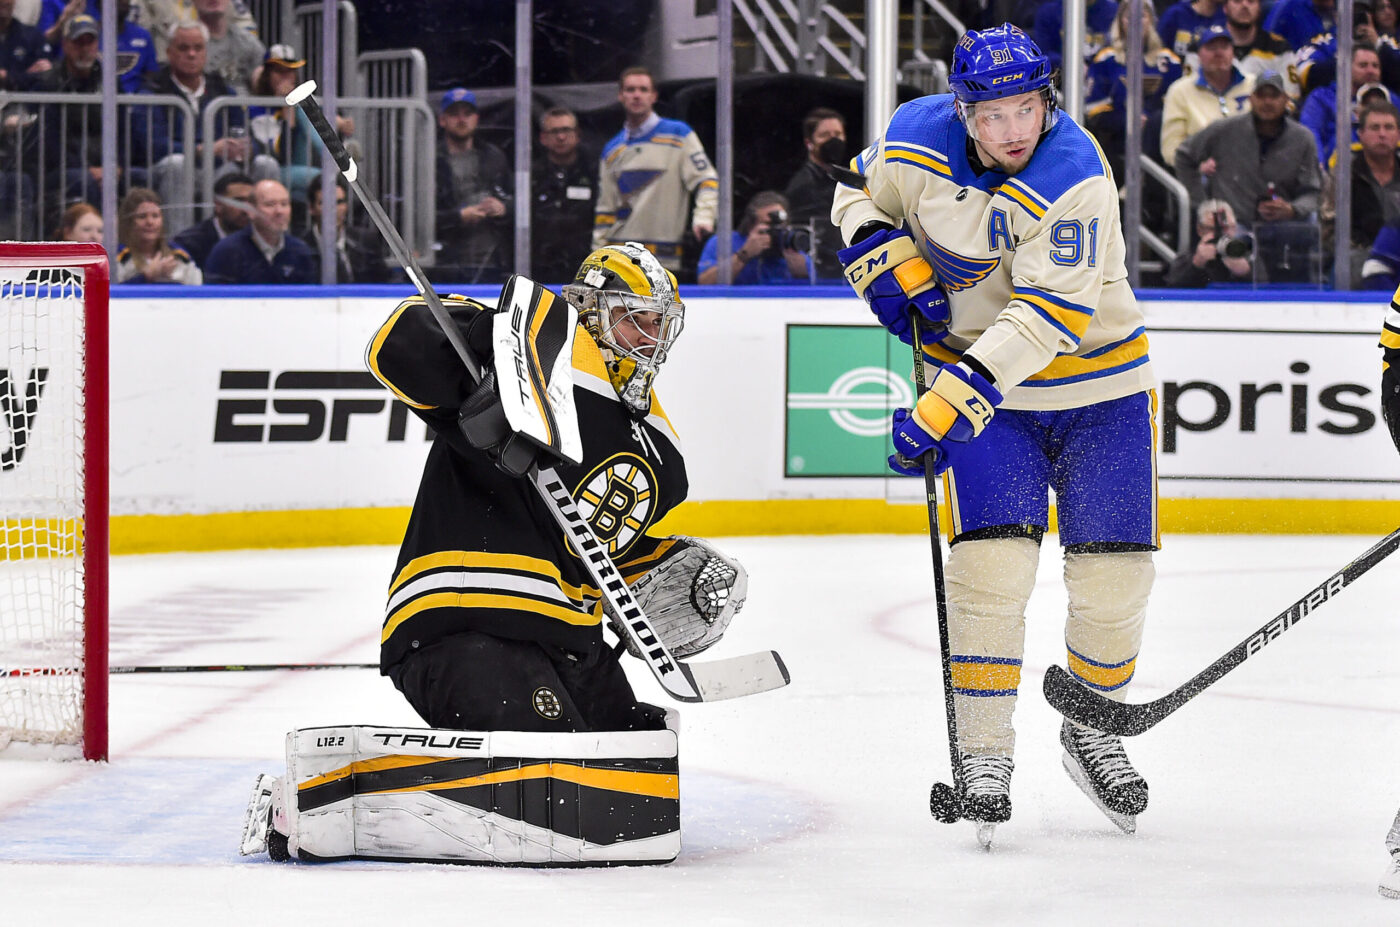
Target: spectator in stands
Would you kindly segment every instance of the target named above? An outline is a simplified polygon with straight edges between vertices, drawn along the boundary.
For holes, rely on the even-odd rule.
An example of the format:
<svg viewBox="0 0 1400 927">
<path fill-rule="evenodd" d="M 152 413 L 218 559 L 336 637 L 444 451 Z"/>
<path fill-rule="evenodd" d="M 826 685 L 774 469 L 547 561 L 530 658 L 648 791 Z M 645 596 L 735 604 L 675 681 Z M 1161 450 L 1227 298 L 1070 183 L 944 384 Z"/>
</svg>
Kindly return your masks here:
<svg viewBox="0 0 1400 927">
<path fill-rule="evenodd" d="M 832 225 L 830 217 L 836 182 L 827 173 L 827 165 L 848 166 L 844 118 L 836 110 L 818 107 L 807 114 L 802 125 L 806 157 L 802 165 L 788 182 L 784 194 L 790 205 L 790 223 L 807 228 L 812 237 L 812 257 L 816 265 L 818 276 L 824 278 L 841 278 L 843 269 L 836 255 L 842 245 L 838 230 Z"/>
<path fill-rule="evenodd" d="M 249 127 L 259 148 L 249 172 L 257 179 L 268 178 L 274 164 L 279 165 L 280 180 L 297 200 L 304 201 L 308 179 L 321 171 L 321 144 L 307 117 L 298 107 L 284 106 L 273 109 L 254 107 L 249 110 Z M 264 63 L 254 79 L 253 95 L 283 98 L 303 80 L 300 70 L 305 66 L 305 60 L 297 57 L 292 45 L 276 44 L 267 49 Z M 349 146 L 356 127 L 352 118 L 337 113 L 335 127 Z"/>
<path fill-rule="evenodd" d="M 71 242 L 90 242 L 101 243 L 103 239 L 104 225 L 100 211 L 89 203 L 76 203 L 64 210 L 58 227 L 55 233 L 56 240 Z"/>
<path fill-rule="evenodd" d="M 14 18 L 15 0 L 0 0 L 0 90 L 21 91 L 27 89 L 33 77 L 52 68 L 50 47 L 39 30 Z"/>
<path fill-rule="evenodd" d="M 221 60 L 216 53 L 222 31 L 206 18 L 205 3 L 197 0 L 136 0 L 136 19 L 155 36 L 157 57 L 164 62 L 167 58 L 167 46 L 170 30 L 176 23 L 197 15 L 211 31 L 210 54 L 211 69 L 223 71 L 218 65 Z M 225 0 L 218 4 L 222 9 L 223 22 L 226 28 L 258 39 L 257 25 L 245 0 Z M 257 58 L 249 64 L 240 92 L 247 94 L 252 71 L 262 62 L 263 47 L 259 40 Z M 231 84 L 238 85 L 227 73 L 223 75 Z"/>
<path fill-rule="evenodd" d="M 233 0 L 194 0 L 194 6 L 200 20 L 209 31 L 207 69 L 218 73 L 240 96 L 251 93 L 253 76 L 266 57 L 266 48 L 259 38 L 246 8 L 233 9 Z"/>
<path fill-rule="evenodd" d="M 132 0 L 117 0 L 117 52 L 116 59 L 118 93 L 138 93 L 149 74 L 158 69 L 154 40 L 149 31 L 131 18 Z M 38 27 L 44 35 L 45 40 L 52 46 L 59 42 L 65 27 L 77 17 L 86 16 L 99 24 L 101 20 L 101 0 L 44 0 Z"/>
<path fill-rule="evenodd" d="M 463 283 L 501 282 L 511 262 L 510 213 L 512 181 L 509 162 L 499 149 L 475 137 L 480 119 L 475 94 L 462 87 L 449 90 L 441 100 L 438 120 L 441 133 L 436 160 L 436 200 L 437 232 L 442 248 L 440 258 Z"/>
<path fill-rule="evenodd" d="M 291 216 L 290 196 L 285 186 L 276 180 L 260 180 L 254 186 L 252 203 L 254 211 L 248 226 L 225 237 L 210 252 L 204 269 L 207 283 L 230 284 L 319 284 L 314 256 L 308 244 L 288 233 Z"/>
<path fill-rule="evenodd" d="M 1126 123 L 1127 33 L 1131 4 L 1121 3 L 1110 34 L 1110 43 L 1093 58 L 1089 68 L 1085 94 L 1085 125 L 1099 141 L 1110 161 L 1115 177 L 1121 182 L 1124 176 L 1124 162 Z M 1169 86 L 1182 76 L 1182 65 L 1176 54 L 1164 46 L 1153 26 L 1155 14 L 1150 0 L 1141 0 L 1143 23 L 1143 92 L 1141 150 L 1151 155 L 1161 151 L 1162 101 Z"/>
<path fill-rule="evenodd" d="M 184 250 L 167 242 L 164 220 L 158 195 L 152 189 L 134 188 L 123 198 L 119 211 L 119 232 L 120 246 L 116 256 L 115 283 L 170 283 L 188 285 L 202 285 L 203 277 L 201 270 Z"/>
<path fill-rule="evenodd" d="M 1320 33 L 1335 33 L 1335 0 L 1278 0 L 1271 9 L 1265 21 L 1265 28 L 1283 37 L 1293 49 L 1298 50 Z"/>
<path fill-rule="evenodd" d="M 61 189 L 63 198 L 70 202 L 81 199 L 96 205 L 101 202 L 101 186 L 103 181 L 100 103 L 63 105 L 45 104 L 41 116 L 41 130 L 27 134 L 26 164 L 33 165 L 41 162 L 46 165 L 46 181 L 51 190 Z M 63 57 L 54 68 L 36 76 L 33 91 L 59 93 L 101 93 L 101 65 L 98 52 L 98 23 L 87 15 L 78 15 L 67 19 L 64 28 Z M 145 170 L 118 168 L 118 182 L 145 185 Z M 46 226 L 57 220 L 55 214 L 44 216 Z"/>
<path fill-rule="evenodd" d="M 389 280 L 389 270 L 385 263 L 381 238 L 376 229 L 348 224 L 348 185 L 343 176 L 337 173 L 335 221 L 337 234 L 335 247 L 337 267 L 336 282 L 341 284 L 356 283 L 381 283 Z M 314 256 L 314 268 L 316 281 L 321 283 L 321 210 L 322 200 L 321 179 L 318 173 L 308 184 L 308 222 L 299 235 L 311 249 Z"/>
<path fill-rule="evenodd" d="M 540 118 L 539 149 L 531 169 L 532 209 L 531 213 L 532 237 L 531 271 L 534 278 L 547 283 L 562 283 L 572 280 L 579 264 L 590 251 L 594 210 L 598 189 L 598 159 L 580 146 L 577 117 L 569 109 L 558 107 L 546 111 Z"/>
<path fill-rule="evenodd" d="M 1288 103 L 1281 74 L 1266 72 L 1260 76 L 1251 95 L 1251 111 L 1217 121 L 1180 145 L 1174 162 L 1177 176 L 1192 194 L 1193 205 L 1208 197 L 1227 201 L 1239 222 L 1247 217 L 1252 232 L 1260 242 L 1259 255 L 1270 280 L 1283 281 L 1291 277 L 1280 264 L 1294 261 L 1304 246 L 1314 255 L 1319 247 L 1316 228 L 1282 229 L 1282 224 L 1308 223 L 1315 218 L 1319 203 L 1321 179 L 1309 132 L 1286 118 Z M 1278 240 L 1297 231 L 1289 252 L 1277 253 L 1263 246 L 1265 242 Z"/>
<path fill-rule="evenodd" d="M 180 181 L 203 165 L 204 146 L 210 143 L 215 160 L 215 175 L 237 172 L 249 153 L 243 109 L 236 107 L 225 109 L 216 118 L 216 139 L 204 139 L 204 114 L 213 99 L 235 95 L 233 89 L 218 73 L 206 70 L 208 30 L 198 19 L 177 22 L 168 44 L 169 63 L 155 73 L 143 89 L 143 93 L 181 96 L 194 110 L 194 157 L 186 157 L 181 120 L 172 120 L 167 106 L 137 107 L 132 113 L 134 160 L 151 163 L 150 182 L 165 203 L 177 204 L 169 208 L 168 218 L 172 226 L 183 229 L 193 221 L 193 204 L 184 200 Z"/>
<path fill-rule="evenodd" d="M 1037 9 L 1031 34 L 1036 43 L 1050 59 L 1052 69 L 1062 67 L 1064 4 L 1060 2 L 1045 2 Z M 1085 26 L 1083 52 L 1084 58 L 1090 58 L 1108 42 L 1109 33 L 1119 6 L 1116 0 L 1087 0 L 1085 10 Z M 1218 0 L 1202 0 L 1202 2 L 1218 2 Z"/>
<path fill-rule="evenodd" d="M 1209 198 L 1196 207 L 1196 226 L 1197 244 L 1193 250 L 1180 253 L 1173 259 L 1164 277 L 1164 286 L 1176 288 L 1199 288 L 1214 283 L 1255 283 L 1252 238 L 1240 236 L 1234 212 L 1226 201 Z"/>
<path fill-rule="evenodd" d="M 733 269 L 732 280 L 735 285 L 775 285 L 810 282 L 812 266 L 809 255 L 797 248 L 787 224 L 788 201 L 780 192 L 770 190 L 760 192 L 750 199 L 739 228 L 732 232 L 731 258 Z M 705 285 L 719 283 L 718 244 L 716 235 L 706 242 L 698 263 L 698 283 Z"/>
<path fill-rule="evenodd" d="M 1163 105 L 1161 137 L 1161 151 L 1164 164 L 1173 164 L 1177 147 L 1188 137 L 1199 132 L 1211 123 L 1248 110 L 1253 79 L 1244 75 L 1234 62 L 1232 35 L 1224 25 L 1214 23 L 1202 33 L 1197 48 L 1200 64 L 1199 73 L 1181 77 L 1168 88 Z"/>
<path fill-rule="evenodd" d="M 696 133 L 682 121 L 661 118 L 654 111 L 657 95 L 652 75 L 646 68 L 630 67 L 620 74 L 618 99 L 625 112 L 625 126 L 604 147 L 600 169 L 600 191 L 595 217 L 593 247 L 636 240 L 656 255 L 663 266 L 674 272 L 681 268 L 683 240 L 688 229 L 699 243 L 713 233 L 718 201 L 718 178 Z"/>
<path fill-rule="evenodd" d="M 217 243 L 230 234 L 249 225 L 252 209 L 253 178 L 237 171 L 221 175 L 215 182 L 213 215 L 197 224 L 183 230 L 173 236 L 172 243 L 184 249 L 201 268 L 205 267 L 209 253 Z"/>
<path fill-rule="evenodd" d="M 1295 53 L 1286 40 L 1262 27 L 1261 0 L 1225 0 L 1223 7 L 1227 27 L 1231 35 L 1237 67 L 1247 76 L 1256 77 L 1264 71 L 1272 71 L 1284 77 L 1286 94 L 1296 101 L 1300 92 L 1293 74 Z"/>
<path fill-rule="evenodd" d="M 1178 0 L 1163 12 L 1157 24 L 1157 32 L 1162 44 L 1183 59 L 1192 51 L 1197 36 L 1211 25 L 1226 25 L 1227 19 L 1221 0 Z"/>
<path fill-rule="evenodd" d="M 1336 85 L 1335 81 L 1316 88 L 1306 96 L 1299 118 L 1300 122 L 1314 134 L 1316 151 L 1319 162 L 1326 166 L 1329 162 L 1335 147 L 1336 135 Z M 1394 105 L 1400 105 L 1400 98 L 1380 84 L 1381 70 L 1379 54 L 1375 47 L 1358 43 L 1353 48 L 1351 74 L 1356 103 L 1350 117 L 1354 126 L 1360 107 L 1373 89 L 1382 94 Z M 1351 138 L 1356 139 L 1355 127 Z"/>
<path fill-rule="evenodd" d="M 1376 35 L 1371 41 L 1376 42 L 1383 40 L 1388 40 L 1390 44 L 1400 44 L 1400 15 L 1393 0 L 1374 0 L 1371 15 L 1371 23 Z"/>
<path fill-rule="evenodd" d="M 1400 217 L 1400 139 L 1400 110 L 1387 101 L 1365 104 L 1360 119 L 1359 138 L 1360 150 L 1353 152 L 1351 168 L 1351 266 L 1353 283 L 1360 282 L 1363 265 L 1382 227 L 1387 223 Z M 1324 250 L 1330 250 L 1335 232 L 1336 183 L 1329 173 L 1325 179 L 1321 214 Z"/>
</svg>

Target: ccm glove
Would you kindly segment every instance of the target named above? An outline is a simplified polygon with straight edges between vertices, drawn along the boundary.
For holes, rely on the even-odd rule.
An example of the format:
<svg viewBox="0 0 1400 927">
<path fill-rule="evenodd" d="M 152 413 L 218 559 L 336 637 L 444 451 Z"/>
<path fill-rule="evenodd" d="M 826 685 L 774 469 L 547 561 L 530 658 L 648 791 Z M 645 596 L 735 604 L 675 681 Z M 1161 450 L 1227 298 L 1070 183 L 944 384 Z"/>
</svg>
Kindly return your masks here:
<svg viewBox="0 0 1400 927">
<path fill-rule="evenodd" d="M 907 344 L 912 344 L 912 328 L 909 316 L 911 308 L 918 311 L 933 324 L 925 327 L 922 336 L 924 344 L 946 338 L 946 326 L 950 318 L 948 300 L 935 279 L 932 267 L 919 253 L 913 237 L 905 230 L 882 229 L 837 253 L 847 281 L 868 304 L 882 325 Z"/>
<path fill-rule="evenodd" d="M 524 476 L 539 459 L 551 457 L 542 448 L 514 431 L 507 420 L 496 386 L 495 369 L 488 367 L 484 377 L 472 390 L 458 411 L 458 428 L 471 446 L 486 452 L 501 470 L 511 476 Z"/>
<path fill-rule="evenodd" d="M 892 439 L 896 453 L 888 460 L 890 468 L 905 475 L 920 475 L 924 472 L 921 459 L 928 451 L 935 451 L 935 474 L 947 470 L 949 446 L 968 442 L 980 434 L 991 420 L 1003 397 L 984 376 L 961 365 L 954 364 L 941 366 L 931 385 L 912 410 L 897 409 L 893 415 Z"/>
</svg>

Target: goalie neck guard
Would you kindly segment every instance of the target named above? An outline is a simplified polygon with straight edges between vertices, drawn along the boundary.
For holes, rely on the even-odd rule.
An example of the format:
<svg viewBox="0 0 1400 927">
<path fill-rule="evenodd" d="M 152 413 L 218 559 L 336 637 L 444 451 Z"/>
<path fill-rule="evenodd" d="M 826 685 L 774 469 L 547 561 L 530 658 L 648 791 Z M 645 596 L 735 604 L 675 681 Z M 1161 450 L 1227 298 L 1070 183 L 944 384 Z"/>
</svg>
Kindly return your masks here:
<svg viewBox="0 0 1400 927">
<path fill-rule="evenodd" d="M 676 277 L 659 263 L 653 254 L 636 242 L 606 246 L 592 252 L 584 260 L 573 282 L 563 288 L 564 298 L 578 309 L 582 322 L 602 350 L 611 382 L 623 402 L 634 415 L 644 415 L 650 410 L 652 382 L 683 327 L 684 305 L 678 297 Z"/>
<path fill-rule="evenodd" d="M 1046 113 L 1041 135 L 1050 130 L 1058 119 L 1050 60 L 1027 34 L 1016 26 L 1009 23 L 983 30 L 971 30 L 964 34 L 955 48 L 948 80 L 956 101 L 958 113 L 970 135 L 976 138 L 974 115 L 977 104 L 1034 92 L 1040 94 L 1045 103 Z"/>
</svg>

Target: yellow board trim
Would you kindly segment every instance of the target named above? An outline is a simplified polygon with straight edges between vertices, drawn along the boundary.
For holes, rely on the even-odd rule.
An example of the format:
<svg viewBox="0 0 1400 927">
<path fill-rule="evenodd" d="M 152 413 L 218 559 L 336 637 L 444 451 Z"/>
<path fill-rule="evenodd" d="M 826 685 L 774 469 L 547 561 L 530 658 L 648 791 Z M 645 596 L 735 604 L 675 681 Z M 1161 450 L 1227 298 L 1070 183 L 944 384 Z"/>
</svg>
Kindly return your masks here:
<svg viewBox="0 0 1400 927">
<path fill-rule="evenodd" d="M 114 516 L 111 520 L 111 552 L 117 554 L 362 545 L 399 545 L 408 521 L 409 507 L 274 511 L 171 515 Z M 923 504 L 891 504 L 882 499 L 791 499 L 787 500 L 728 500 L 684 503 L 651 530 L 654 535 L 731 536 L 865 534 L 921 534 L 929 528 Z M 1248 534 L 1350 534 L 1384 536 L 1400 525 L 1400 500 L 1260 499 L 1160 499 L 1159 520 L 1163 533 Z M 947 507 L 941 507 L 943 523 L 948 523 Z"/>
</svg>

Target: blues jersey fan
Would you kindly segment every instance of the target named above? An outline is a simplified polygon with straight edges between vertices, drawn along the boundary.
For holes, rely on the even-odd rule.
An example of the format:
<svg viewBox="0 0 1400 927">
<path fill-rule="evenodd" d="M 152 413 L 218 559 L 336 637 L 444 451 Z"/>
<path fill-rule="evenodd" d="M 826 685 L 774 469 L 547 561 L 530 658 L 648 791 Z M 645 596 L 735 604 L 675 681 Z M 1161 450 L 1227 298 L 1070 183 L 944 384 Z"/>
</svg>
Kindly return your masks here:
<svg viewBox="0 0 1400 927">
<path fill-rule="evenodd" d="M 952 681 L 961 764 L 960 814 L 982 825 L 1009 820 L 1014 741 L 1012 715 L 1020 683 L 1026 606 L 1035 582 L 1039 544 L 1048 526 L 1048 493 L 1055 490 L 1069 608 L 1065 631 L 1069 667 L 1081 683 L 1120 698 L 1134 673 L 1157 545 L 1153 377 L 1142 315 L 1127 282 L 1116 184 L 1102 152 L 1085 130 L 1056 109 L 1047 57 L 1019 28 L 1007 25 L 965 33 L 954 50 L 949 94 L 923 97 L 898 108 L 883 134 L 852 163 L 867 178 L 863 189 L 841 186 L 835 195 L 832 215 L 849 246 L 841 253 L 848 280 L 892 332 L 911 341 L 910 308 L 923 313 L 932 336 L 922 350 L 936 365 L 930 386 L 913 408 L 894 415 L 895 470 L 918 474 L 923 453 L 934 450 L 952 516 L 946 573 Z M 1065 769 L 1110 818 L 1127 831 L 1147 804 L 1147 786 L 1126 758 L 1120 739 L 1064 723 Z"/>
<path fill-rule="evenodd" d="M 678 816 L 658 825 L 644 796 L 674 791 L 674 739 L 665 710 L 637 701 L 619 662 L 622 647 L 610 648 L 603 637 L 604 608 L 599 591 L 530 481 L 521 477 L 544 451 L 510 429 L 495 384 L 493 332 L 509 314 L 461 296 L 442 300 L 463 339 L 490 373 L 475 384 L 421 296 L 403 301 L 373 337 L 366 353 L 371 372 L 435 431 L 389 590 L 381 641 L 381 668 L 431 728 L 478 732 L 536 732 L 559 737 L 556 757 L 575 757 L 575 735 L 624 744 L 655 731 L 671 736 L 670 785 L 641 785 L 634 796 L 646 831 L 635 850 L 613 847 L 611 861 L 664 861 L 678 850 Z M 719 639 L 744 598 L 747 577 L 742 567 L 703 540 L 647 533 L 688 493 L 680 442 L 651 386 L 684 322 L 675 278 L 642 245 L 630 242 L 597 249 L 586 258 L 563 295 L 580 319 L 572 341 L 572 400 L 582 441 L 580 462 L 549 460 L 665 643 L 678 658 L 698 653 Z M 605 821 L 612 807 L 602 789 L 596 806 L 581 795 L 542 838 L 561 864 L 588 864 L 596 847 L 573 845 L 579 820 Z M 296 806 L 278 792 L 282 781 L 263 778 L 250 806 L 244 852 L 276 847 L 277 823 L 295 816 Z M 494 844 L 466 822 L 453 851 L 472 861 L 543 863 L 526 855 L 502 859 Z M 502 293 L 502 307 L 514 307 L 519 286 L 532 289 L 532 306 L 564 306 L 542 287 L 516 276 Z M 405 820 L 396 845 L 431 847 L 433 838 L 416 818 Z M 336 852 L 340 855 L 438 858 L 428 851 L 384 852 Z M 315 846 L 348 847 L 347 841 L 314 835 Z M 676 838 L 659 857 L 652 838 Z M 589 785 L 598 777 L 579 772 L 576 784 Z M 356 831 L 354 847 L 373 836 Z M 372 754 L 359 761 L 383 763 Z"/>
</svg>

